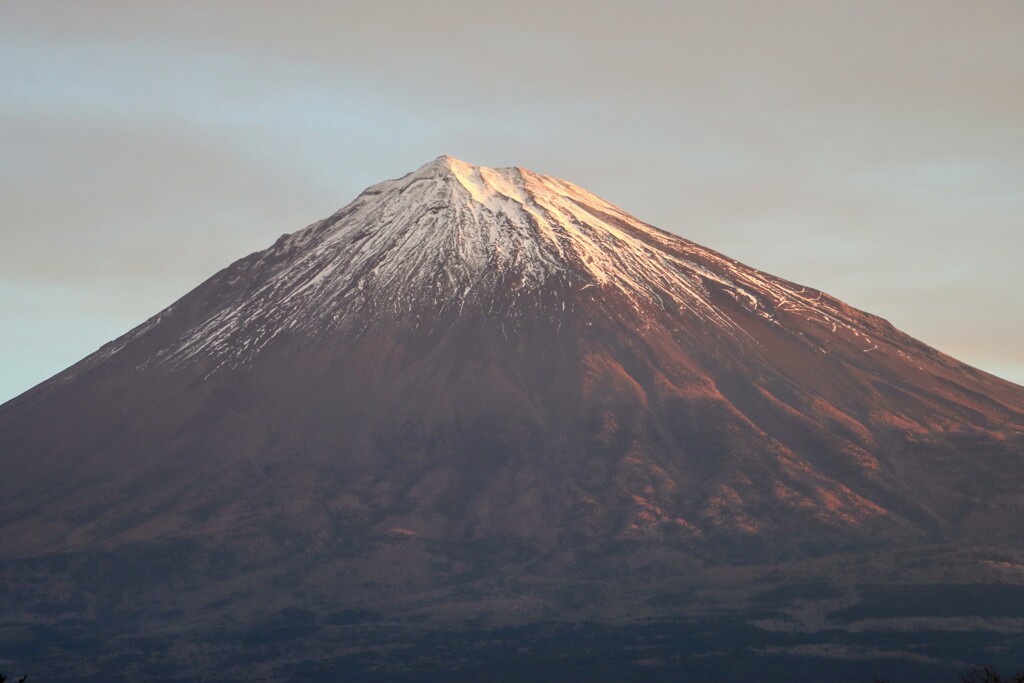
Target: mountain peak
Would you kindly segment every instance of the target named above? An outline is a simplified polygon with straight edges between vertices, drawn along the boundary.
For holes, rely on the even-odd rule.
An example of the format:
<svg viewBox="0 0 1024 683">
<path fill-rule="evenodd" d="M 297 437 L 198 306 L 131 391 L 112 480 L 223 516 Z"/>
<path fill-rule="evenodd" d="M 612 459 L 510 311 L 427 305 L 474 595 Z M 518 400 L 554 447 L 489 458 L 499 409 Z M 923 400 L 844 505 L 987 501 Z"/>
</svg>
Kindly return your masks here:
<svg viewBox="0 0 1024 683">
<path fill-rule="evenodd" d="M 405 176 L 374 185 L 337 213 L 234 263 L 137 328 L 0 412 L 0 455 L 14 453 L 0 473 L 8 499 L 24 491 L 61 491 L 70 482 L 110 479 L 102 500 L 119 500 L 125 491 L 147 491 L 169 471 L 179 477 L 160 494 L 118 512 L 127 525 L 145 511 L 178 509 L 137 533 L 185 523 L 219 496 L 215 482 L 204 496 L 180 495 L 198 481 L 184 463 L 211 464 L 200 479 L 238 483 L 239 506 L 268 497 L 252 494 L 250 474 L 276 496 L 277 476 L 290 471 L 301 499 L 322 476 L 332 477 L 330 499 L 300 505 L 331 526 L 336 512 L 364 526 L 456 540 L 502 533 L 533 538 L 670 540 L 685 545 L 700 539 L 784 539 L 802 528 L 805 538 L 916 534 L 938 529 L 940 511 L 989 499 L 995 474 L 977 478 L 972 491 L 963 494 L 963 471 L 1020 457 L 1024 436 L 1024 397 L 1020 389 L 966 367 L 871 316 L 822 293 L 761 272 L 643 222 L 579 187 L 522 169 L 493 169 L 443 157 Z M 82 502 L 71 497 L 64 502 L 56 538 L 83 538 L 75 526 Z M 918 480 L 937 463 L 954 463 L 957 453 L 972 459 L 921 485 Z M 246 509 L 216 503 L 238 525 L 264 508 Z M 1003 499 L 1017 505 L 1023 475 L 1017 468 Z M 151 478 L 132 479 L 149 452 L 157 455 Z M 58 447 L 49 441 L 54 423 L 76 436 Z M 113 527 L 101 516 L 89 531 L 101 539 Z M 89 448 L 103 470 L 83 467 L 82 448 Z M 231 528 L 214 520 L 205 530 Z"/>
<path fill-rule="evenodd" d="M 387 324 L 414 329 L 435 327 L 455 315 L 477 314 L 513 326 L 527 313 L 551 318 L 628 311 L 640 326 L 666 315 L 684 328 L 749 341 L 751 323 L 790 327 L 813 319 L 833 336 L 854 335 L 865 351 L 878 349 L 872 325 L 832 298 L 768 275 L 640 221 L 613 204 L 569 182 L 523 169 L 478 166 L 444 155 L 401 177 L 371 186 L 340 211 L 225 269 L 199 289 L 210 290 L 207 317 L 146 363 L 178 365 L 213 356 L 220 367 L 249 362 L 277 335 L 302 334 L 317 336 Z M 172 313 L 174 306 L 99 354 L 104 358 Z M 814 351 L 827 354 L 827 344 L 819 339 Z"/>
<path fill-rule="evenodd" d="M 766 608 L 787 610 L 796 586 L 825 580 L 818 622 L 834 628 L 837 596 L 863 616 L 852 596 L 865 566 L 903 595 L 904 567 L 929 584 L 944 576 L 967 587 L 1011 581 L 1024 528 L 1024 389 L 971 369 L 822 293 L 771 276 L 648 225 L 579 187 L 520 169 L 490 169 L 443 157 L 405 176 L 373 186 L 333 215 L 228 266 L 138 328 L 0 410 L 0 548 L 6 590 L 0 592 L 0 626 L 20 650 L 67 663 L 64 680 L 110 671 L 174 673 L 184 680 L 219 674 L 250 680 L 230 663 L 275 651 L 288 659 L 258 664 L 262 677 L 340 679 L 362 675 L 390 678 L 401 669 L 420 674 L 436 651 L 476 663 L 481 655 L 458 633 L 448 642 L 433 637 L 462 623 L 494 625 L 487 642 L 529 644 L 508 628 L 553 642 L 552 623 L 563 623 L 591 645 L 621 632 L 578 628 L 585 618 L 636 624 L 674 653 L 689 630 L 678 605 L 735 605 L 760 630 Z M 136 661 L 144 643 L 197 657 L 193 665 L 154 668 Z M 648 646 L 630 635 L 615 652 L 616 669 Z M 771 560 L 794 562 L 789 573 L 751 568 Z M 580 607 L 583 593 L 600 599 Z"/>
<path fill-rule="evenodd" d="M 514 167 L 502 168 L 492 168 L 470 163 L 463 160 L 447 154 L 442 154 L 413 171 L 412 174 L 419 174 L 425 171 L 434 170 L 444 173 L 453 172 L 458 169 L 486 169 L 495 171 L 504 170 L 509 170 Z"/>
<path fill-rule="evenodd" d="M 430 334 L 447 330 L 462 322 L 510 335 L 550 325 L 569 333 L 609 324 L 670 331 L 675 344 L 680 338 L 740 365 L 749 354 L 767 355 L 780 336 L 822 360 L 849 353 L 858 362 L 894 362 L 913 374 L 923 365 L 912 360 L 925 347 L 877 317 L 860 312 L 821 292 L 777 278 L 642 222 L 609 202 L 573 184 L 521 168 L 487 168 L 443 155 L 410 174 L 372 186 L 335 214 L 229 266 L 175 304 L 62 374 L 63 381 L 111 359 L 143 368 L 183 368 L 200 363 L 211 374 L 253 364 L 269 348 L 295 343 L 338 343 L 367 334 Z"/>
<path fill-rule="evenodd" d="M 491 167 L 473 164 L 448 155 L 441 155 L 410 173 L 395 180 L 385 182 L 368 188 L 369 193 L 377 193 L 383 187 L 407 187 L 417 182 L 427 180 L 440 180 L 446 183 L 457 183 L 462 189 L 452 199 L 467 200 L 471 203 L 480 205 L 494 212 L 510 209 L 519 211 L 508 203 L 524 206 L 551 201 L 570 199 L 589 204 L 599 205 L 616 213 L 627 214 L 617 207 L 571 182 L 552 176 L 541 174 L 521 166 Z"/>
<path fill-rule="evenodd" d="M 414 176 L 421 177 L 425 177 L 451 174 L 455 165 L 470 165 L 465 162 L 450 155 L 443 154 L 426 163 L 404 177 Z"/>
<path fill-rule="evenodd" d="M 467 200 L 493 211 L 509 209 L 508 202 L 523 205 L 528 204 L 535 195 L 548 193 L 590 195 L 581 189 L 565 181 L 535 173 L 521 167 L 489 167 L 472 164 L 448 155 L 441 155 L 404 177 L 389 182 L 405 187 L 420 181 L 441 179 L 447 183 L 458 184 L 462 188 L 453 199 Z"/>
</svg>

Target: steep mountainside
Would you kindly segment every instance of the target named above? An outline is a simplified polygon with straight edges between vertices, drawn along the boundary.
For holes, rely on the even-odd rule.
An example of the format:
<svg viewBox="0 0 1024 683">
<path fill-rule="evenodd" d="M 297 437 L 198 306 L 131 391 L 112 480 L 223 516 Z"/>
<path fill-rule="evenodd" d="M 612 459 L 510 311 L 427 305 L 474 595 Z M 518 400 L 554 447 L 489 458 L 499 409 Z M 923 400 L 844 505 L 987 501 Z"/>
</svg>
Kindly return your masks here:
<svg viewBox="0 0 1024 683">
<path fill-rule="evenodd" d="M 303 535 L 329 535 L 332 515 L 350 516 L 366 525 L 448 539 L 500 533 L 550 539 L 644 537 L 684 542 L 803 533 L 809 539 L 941 533 L 953 518 L 999 515 L 1017 502 L 1005 473 L 1019 473 L 1024 390 L 962 365 L 869 316 L 815 290 L 782 281 L 643 223 L 576 186 L 521 169 L 487 169 L 442 157 L 407 176 L 371 187 L 338 213 L 232 265 L 138 328 L 4 408 L 0 420 L 5 495 L 23 502 L 7 532 L 37 550 L 176 534 L 211 534 L 243 524 L 259 533 L 268 516 Z M 290 503 L 266 507 L 279 494 Z M 27 513 L 45 499 L 42 514 Z"/>
<path fill-rule="evenodd" d="M 144 324 L 0 409 L 0 553 L 21 563 L 59 557 L 65 568 L 100 552 L 143 562 L 139 582 L 187 574 L 162 605 L 181 611 L 186 593 L 245 566 L 251 591 L 283 580 L 309 595 L 348 593 L 356 601 L 398 600 L 379 586 L 402 585 L 421 592 L 492 576 L 601 577 L 594 559 L 629 551 L 743 563 L 818 556 L 833 551 L 1024 534 L 1024 389 L 968 367 L 829 295 L 769 275 L 651 226 L 570 183 L 519 169 L 489 169 L 443 156 L 408 175 L 370 187 L 341 211 L 227 267 Z M 162 564 L 180 552 L 192 559 L 187 570 Z"/>
</svg>

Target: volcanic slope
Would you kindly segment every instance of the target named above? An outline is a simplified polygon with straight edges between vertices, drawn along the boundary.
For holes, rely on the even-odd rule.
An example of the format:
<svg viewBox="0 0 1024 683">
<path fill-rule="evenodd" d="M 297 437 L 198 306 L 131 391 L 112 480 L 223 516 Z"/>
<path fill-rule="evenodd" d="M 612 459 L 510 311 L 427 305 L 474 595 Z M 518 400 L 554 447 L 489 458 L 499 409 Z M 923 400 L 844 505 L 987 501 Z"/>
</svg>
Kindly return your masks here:
<svg viewBox="0 0 1024 683">
<path fill-rule="evenodd" d="M 713 556 L 758 558 L 868 543 L 946 540 L 992 528 L 1020 530 L 1024 481 L 1024 389 L 974 369 L 819 291 L 776 278 L 645 223 L 573 184 L 519 168 L 491 169 L 442 156 L 408 175 L 370 187 L 337 213 L 227 267 L 165 310 L 59 375 L 0 407 L 0 529 L 7 553 L 27 556 L 184 539 L 260 559 L 303 549 L 318 553 L 400 536 L 447 545 L 515 538 L 540 549 L 650 541 Z"/>
</svg>

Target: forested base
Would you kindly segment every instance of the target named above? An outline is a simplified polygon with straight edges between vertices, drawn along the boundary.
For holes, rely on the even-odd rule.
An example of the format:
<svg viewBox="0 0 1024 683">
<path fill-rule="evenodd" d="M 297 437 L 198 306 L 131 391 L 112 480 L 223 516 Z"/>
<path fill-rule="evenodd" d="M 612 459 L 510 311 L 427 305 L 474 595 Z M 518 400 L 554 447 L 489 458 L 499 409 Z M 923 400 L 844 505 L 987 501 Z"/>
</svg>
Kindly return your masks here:
<svg viewBox="0 0 1024 683">
<path fill-rule="evenodd" d="M 244 634 L 209 634 L 209 640 L 188 642 L 164 638 L 77 639 L 68 632 L 34 630 L 34 642 L 11 643 L 15 657 L 4 662 L 6 669 L 31 671 L 39 681 L 186 681 L 200 679 L 215 681 L 437 681 L 688 681 L 757 680 L 765 683 L 801 681 L 923 683 L 964 680 L 979 683 L 1021 680 L 999 677 L 995 669 L 973 671 L 961 664 L 959 670 L 931 656 L 962 647 L 948 634 L 922 633 L 905 634 L 831 633 L 812 638 L 768 634 L 735 621 L 669 622 L 617 627 L 582 624 L 533 624 L 516 628 L 482 631 L 435 632 L 383 624 L 360 624 L 341 627 L 310 623 L 303 615 L 292 614 Z M 976 639 L 964 649 L 1003 660 L 1002 670 L 1012 670 L 1009 652 L 1021 652 L 1021 637 L 996 643 Z M 820 650 L 820 657 L 796 654 L 803 650 Z M 893 647 L 902 647 L 903 659 L 897 658 Z"/>
<path fill-rule="evenodd" d="M 888 551 L 811 559 L 786 565 L 749 566 L 711 565 L 642 545 L 554 575 L 526 575 L 517 562 L 535 562 L 523 548 L 485 548 L 457 574 L 442 580 L 417 565 L 417 553 L 397 553 L 407 542 L 363 548 L 349 558 L 297 555 L 274 572 L 233 554 L 211 553 L 194 542 L 0 562 L 0 670 L 51 683 L 66 681 L 403 681 L 720 681 L 724 680 L 864 682 L 953 683 L 983 663 L 1005 672 L 1019 671 L 1024 650 L 1024 586 L 1009 581 L 1011 575 L 982 573 L 977 566 L 1002 566 L 978 549 L 903 548 L 898 565 Z M 378 573 L 374 582 L 354 570 L 365 553 L 394 552 L 394 574 Z M 989 676 L 979 669 L 971 683 L 1013 680 Z"/>
</svg>

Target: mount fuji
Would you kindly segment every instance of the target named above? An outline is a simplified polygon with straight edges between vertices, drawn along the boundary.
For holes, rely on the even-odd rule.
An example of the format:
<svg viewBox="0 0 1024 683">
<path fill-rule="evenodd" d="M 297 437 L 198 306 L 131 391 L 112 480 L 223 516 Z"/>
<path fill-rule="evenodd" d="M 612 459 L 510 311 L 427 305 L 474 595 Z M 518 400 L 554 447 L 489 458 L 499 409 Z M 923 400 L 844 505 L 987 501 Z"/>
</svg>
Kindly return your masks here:
<svg viewBox="0 0 1024 683">
<path fill-rule="evenodd" d="M 410 174 L 372 186 L 338 212 L 228 266 L 142 325 L 0 408 L 0 555 L 7 582 L 0 640 L 27 654 L 0 662 L 49 661 L 52 681 L 130 670 L 133 680 L 206 677 L 296 679 L 349 674 L 392 680 L 411 671 L 492 672 L 468 644 L 455 659 L 389 659 L 397 638 L 418 643 L 436 633 L 527 629 L 514 638 L 526 642 L 553 623 L 621 628 L 750 608 L 765 591 L 827 585 L 816 599 L 833 610 L 871 602 L 870 584 L 1024 586 L 1024 389 L 975 369 L 820 291 L 770 275 L 652 226 L 572 183 L 517 168 L 492 169 L 441 156 Z M 794 617 L 792 600 L 756 624 Z M 662 656 L 650 671 L 676 671 Z"/>
</svg>

